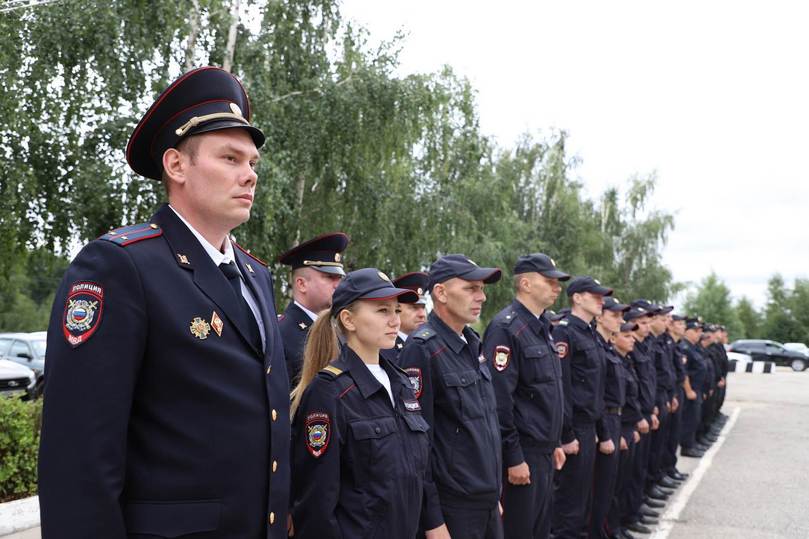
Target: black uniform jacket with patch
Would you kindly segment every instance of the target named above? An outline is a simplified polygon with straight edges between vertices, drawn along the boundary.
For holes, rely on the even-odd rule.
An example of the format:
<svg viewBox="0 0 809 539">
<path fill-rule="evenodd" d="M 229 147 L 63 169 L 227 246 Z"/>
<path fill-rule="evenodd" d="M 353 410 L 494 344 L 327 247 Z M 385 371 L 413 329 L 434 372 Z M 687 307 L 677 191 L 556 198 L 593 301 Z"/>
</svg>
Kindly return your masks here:
<svg viewBox="0 0 809 539">
<path fill-rule="evenodd" d="M 692 390 L 696 392 L 705 391 L 706 381 L 709 372 L 707 363 L 708 361 L 703 354 L 704 349 L 700 346 L 692 344 L 686 339 L 681 339 L 678 346 L 682 353 L 686 354 L 686 370 Z"/>
<path fill-rule="evenodd" d="M 627 379 L 628 375 L 621 358 L 610 343 L 603 339 L 602 334 L 596 333 L 598 342 L 604 351 L 606 369 L 604 399 L 605 410 L 623 409 L 626 403 Z M 605 422 L 603 415 L 596 423 L 596 431 L 599 441 L 605 441 L 619 437 L 621 432 L 610 432 L 609 422 Z"/>
<path fill-rule="evenodd" d="M 657 386 L 656 371 L 650 347 L 652 342 L 653 337 L 649 336 L 641 342 L 636 340 L 632 354 L 633 361 L 639 384 L 639 401 L 644 418 L 651 422 L 651 416 L 656 405 L 656 390 Z"/>
<path fill-rule="evenodd" d="M 673 370 L 675 374 L 675 396 L 681 389 L 686 376 L 686 372 L 685 368 L 686 358 L 679 346 L 677 340 L 676 342 L 668 332 L 665 334 L 668 345 L 672 352 L 672 358 Z"/>
<path fill-rule="evenodd" d="M 386 390 L 351 348 L 344 346 L 338 359 L 318 374 L 305 391 L 293 423 L 293 475 L 292 512 L 296 539 L 376 538 L 393 539 L 412 539 L 417 534 L 429 455 L 429 426 L 422 416 L 419 403 L 404 372 L 384 358 L 380 358 L 380 364 L 389 377 L 395 406 Z"/>
<path fill-rule="evenodd" d="M 633 355 L 630 353 L 622 358 L 622 364 L 626 378 L 626 393 L 625 404 L 622 413 L 621 420 L 622 426 L 632 425 L 635 426 L 643 417 L 641 410 L 639 399 L 639 381 L 634 366 Z"/>
<path fill-rule="evenodd" d="M 278 323 L 283 343 L 284 354 L 291 387 L 296 385 L 302 368 L 304 348 L 309 331 L 314 322 L 299 306 L 292 301 L 285 310 Z"/>
<path fill-rule="evenodd" d="M 673 358 L 674 352 L 674 343 L 666 332 L 658 336 L 651 336 L 652 341 L 651 348 L 656 371 L 656 405 L 661 408 L 671 401 L 676 385 L 676 374 L 674 370 Z"/>
<path fill-rule="evenodd" d="M 44 415 L 39 463 L 39 489 L 43 537 L 74 538 L 174 537 L 205 538 L 285 538 L 289 483 L 289 389 L 273 298 L 272 276 L 263 264 L 238 248 L 234 248 L 235 260 L 260 309 L 266 341 L 263 351 L 255 349 L 246 333 L 232 322 L 245 314 L 245 305 L 191 231 L 168 206 L 162 206 L 150 223 L 120 229 L 86 245 L 69 267 L 56 295 L 48 333 Z"/>
<path fill-rule="evenodd" d="M 522 446 L 529 446 L 545 453 L 550 453 L 559 446 L 564 412 L 564 402 L 561 367 L 550 332 L 551 324 L 544 315 L 537 318 L 517 299 L 495 316 L 484 333 L 483 350 L 493 376 L 503 449 L 503 463 L 505 467 L 517 465 L 525 461 Z"/>
<path fill-rule="evenodd" d="M 569 443 L 577 438 L 572 425 L 583 423 L 593 424 L 600 418 L 604 408 L 604 392 L 606 377 L 606 361 L 603 348 L 598 344 L 595 332 L 591 325 L 574 315 L 569 314 L 553 329 L 553 338 L 562 367 L 566 405 L 565 422 L 562 433 L 562 443 Z"/>
<path fill-rule="evenodd" d="M 492 509 L 497 508 L 502 480 L 501 445 L 495 398 L 490 370 L 481 352 L 480 339 L 470 327 L 464 327 L 463 334 L 466 342 L 443 322 L 433 310 L 425 324 L 410 335 L 400 356 L 400 364 L 410 378 L 422 407 L 422 414 L 431 426 L 431 472 L 428 479 L 422 522 L 424 529 L 432 529 L 444 523 L 440 503 L 459 508 Z"/>
</svg>

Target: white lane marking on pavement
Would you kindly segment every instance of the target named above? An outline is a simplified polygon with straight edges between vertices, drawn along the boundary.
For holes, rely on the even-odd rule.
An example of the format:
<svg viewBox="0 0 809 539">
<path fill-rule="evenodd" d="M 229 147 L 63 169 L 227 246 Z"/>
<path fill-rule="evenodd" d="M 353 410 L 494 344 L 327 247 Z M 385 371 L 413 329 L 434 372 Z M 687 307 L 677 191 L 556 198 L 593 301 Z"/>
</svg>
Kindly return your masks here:
<svg viewBox="0 0 809 539">
<path fill-rule="evenodd" d="M 727 436 L 733 427 L 741 411 L 741 407 L 736 407 L 731 414 L 729 419 L 723 428 L 717 441 L 704 455 L 672 505 L 662 516 L 659 525 L 649 539 L 666 539 L 683 509 L 699 484 L 702 478 L 710 467 L 714 457 L 723 444 Z"/>
</svg>

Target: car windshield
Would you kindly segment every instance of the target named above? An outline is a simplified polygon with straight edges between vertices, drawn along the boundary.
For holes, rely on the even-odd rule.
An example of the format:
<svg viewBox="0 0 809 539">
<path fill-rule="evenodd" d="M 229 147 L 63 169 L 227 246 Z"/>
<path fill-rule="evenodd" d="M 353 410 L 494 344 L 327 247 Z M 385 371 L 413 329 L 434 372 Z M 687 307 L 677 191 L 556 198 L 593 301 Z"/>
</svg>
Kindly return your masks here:
<svg viewBox="0 0 809 539">
<path fill-rule="evenodd" d="M 35 352 L 38 357 L 44 357 L 46 352 L 46 340 L 39 340 L 33 341 L 31 343 Z"/>
</svg>

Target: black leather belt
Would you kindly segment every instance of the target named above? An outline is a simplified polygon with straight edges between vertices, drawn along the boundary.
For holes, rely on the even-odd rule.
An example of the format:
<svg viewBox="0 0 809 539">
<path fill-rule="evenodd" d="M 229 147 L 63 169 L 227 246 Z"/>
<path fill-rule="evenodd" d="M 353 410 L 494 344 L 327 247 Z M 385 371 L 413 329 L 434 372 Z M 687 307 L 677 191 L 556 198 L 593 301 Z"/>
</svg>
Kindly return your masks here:
<svg viewBox="0 0 809 539">
<path fill-rule="evenodd" d="M 612 414 L 620 416 L 622 415 L 622 407 L 609 407 L 604 411 L 608 414 Z"/>
</svg>

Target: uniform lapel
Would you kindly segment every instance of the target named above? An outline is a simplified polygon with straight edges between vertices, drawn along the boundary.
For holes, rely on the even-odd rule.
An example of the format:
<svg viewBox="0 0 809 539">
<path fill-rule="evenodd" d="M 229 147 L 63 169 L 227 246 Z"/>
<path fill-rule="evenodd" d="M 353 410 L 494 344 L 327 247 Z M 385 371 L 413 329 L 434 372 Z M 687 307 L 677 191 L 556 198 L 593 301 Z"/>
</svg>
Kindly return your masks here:
<svg viewBox="0 0 809 539">
<path fill-rule="evenodd" d="M 238 248 L 234 248 L 235 259 L 247 285 L 256 300 L 261 315 L 265 338 L 265 352 L 271 348 L 271 333 L 269 324 L 271 316 L 268 306 L 267 299 L 267 293 L 259 283 L 255 267 L 256 263 L 246 255 Z"/>
<path fill-rule="evenodd" d="M 193 272 L 193 279 L 198 288 L 218 306 L 244 341 L 252 349 L 249 338 L 243 331 L 242 308 L 230 285 L 222 272 L 213 262 L 202 246 L 193 234 L 168 205 L 163 205 L 154 216 L 153 221 L 160 226 L 166 239 L 174 253 L 175 262 L 181 267 Z"/>
</svg>

